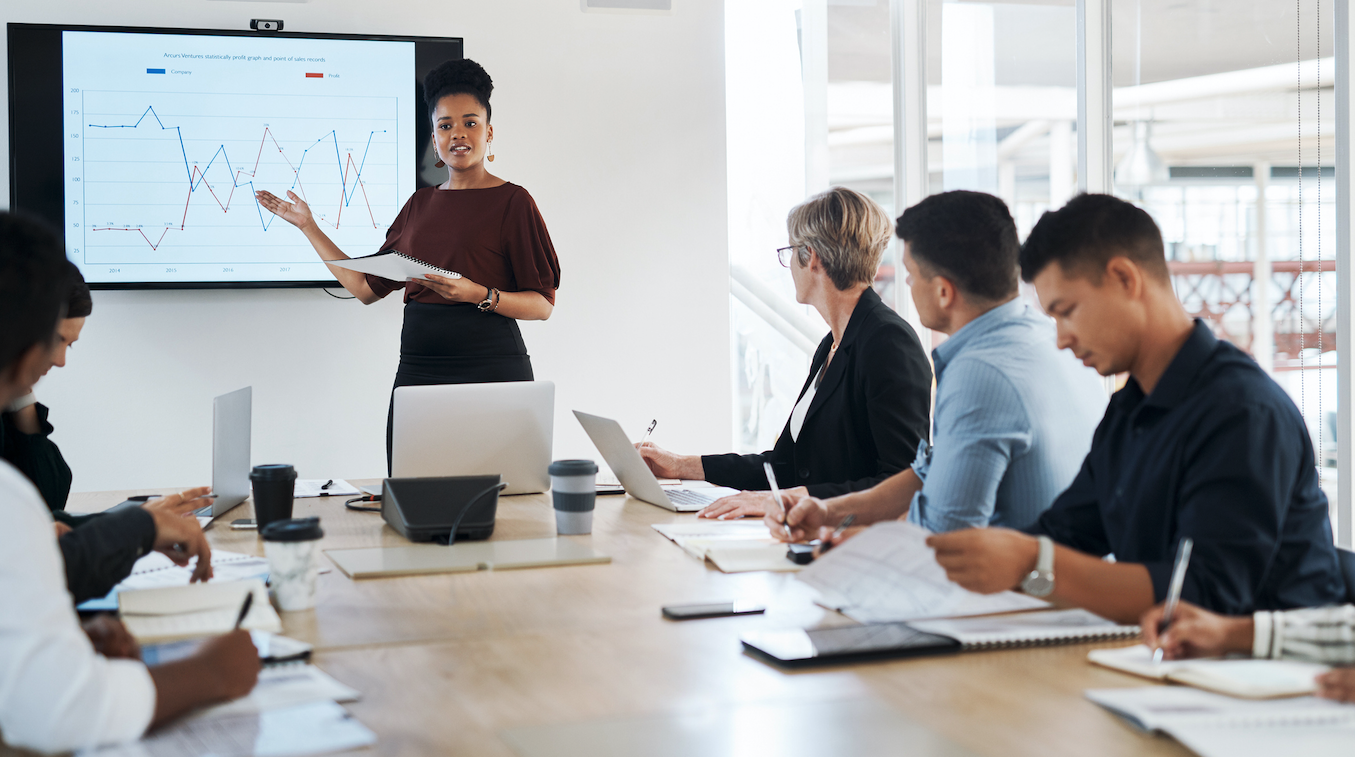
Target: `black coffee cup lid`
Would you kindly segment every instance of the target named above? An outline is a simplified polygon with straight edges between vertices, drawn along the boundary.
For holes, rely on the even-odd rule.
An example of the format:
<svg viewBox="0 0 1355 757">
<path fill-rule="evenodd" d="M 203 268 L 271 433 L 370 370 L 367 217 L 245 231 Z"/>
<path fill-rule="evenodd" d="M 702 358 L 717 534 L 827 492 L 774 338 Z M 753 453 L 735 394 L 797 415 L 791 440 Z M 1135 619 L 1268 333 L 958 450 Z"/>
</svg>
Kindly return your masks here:
<svg viewBox="0 0 1355 757">
<path fill-rule="evenodd" d="M 264 541 L 283 542 L 295 542 L 316 540 L 322 538 L 324 533 L 320 526 L 318 517 L 303 518 L 275 521 L 264 527 L 261 534 Z"/>
<path fill-rule="evenodd" d="M 594 461 L 585 459 L 573 459 L 569 460 L 559 460 L 552 462 L 548 469 L 548 475 L 563 477 L 596 474 L 599 469 Z"/>
<path fill-rule="evenodd" d="M 250 474 L 251 479 L 267 481 L 275 481 L 292 479 L 296 479 L 296 473 L 294 467 L 288 464 L 266 464 L 254 466 Z"/>
</svg>

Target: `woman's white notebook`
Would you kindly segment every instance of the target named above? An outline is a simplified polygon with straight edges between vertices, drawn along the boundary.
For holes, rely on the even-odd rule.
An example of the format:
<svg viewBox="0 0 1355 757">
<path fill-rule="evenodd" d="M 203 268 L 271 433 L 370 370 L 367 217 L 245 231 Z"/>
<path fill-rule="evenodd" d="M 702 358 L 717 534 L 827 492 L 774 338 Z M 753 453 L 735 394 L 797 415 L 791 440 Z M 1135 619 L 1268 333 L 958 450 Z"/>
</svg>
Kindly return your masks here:
<svg viewBox="0 0 1355 757">
<path fill-rule="evenodd" d="M 421 280 L 425 278 L 425 274 L 432 274 L 456 279 L 462 276 L 458 273 L 440 268 L 395 250 L 384 250 L 371 255 L 336 261 L 324 261 L 329 265 L 372 275 L 392 281 Z"/>
</svg>

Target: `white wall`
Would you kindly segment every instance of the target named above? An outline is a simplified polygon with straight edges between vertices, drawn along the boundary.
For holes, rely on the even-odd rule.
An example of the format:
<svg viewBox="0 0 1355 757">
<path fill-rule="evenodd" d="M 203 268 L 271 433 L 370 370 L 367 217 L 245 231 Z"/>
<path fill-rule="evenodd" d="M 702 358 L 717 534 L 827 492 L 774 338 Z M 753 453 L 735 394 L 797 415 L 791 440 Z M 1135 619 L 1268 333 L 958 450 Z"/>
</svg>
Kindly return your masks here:
<svg viewBox="0 0 1355 757">
<path fill-rule="evenodd" d="M 652 417 L 661 421 L 653 440 L 680 451 L 725 451 L 731 438 L 722 3 L 715 0 L 681 0 L 668 15 L 582 12 L 579 0 L 406 1 L 320 0 L 298 3 L 224 2 L 217 0 L 51 0 L 41 3 L 5 2 L 0 10 L 1 21 L 243 29 L 253 17 L 284 18 L 287 30 L 465 37 L 465 55 L 482 63 L 495 79 L 496 174 L 526 187 L 538 201 L 561 258 L 562 282 L 553 318 L 522 327 L 538 378 L 557 382 L 555 457 L 598 457 L 568 410 L 577 408 L 614 416 L 636 435 Z M 394 296 L 372 307 L 333 299 L 318 290 L 96 291 L 94 313 L 66 368 L 54 370 L 39 386 L 80 491 L 198 484 L 210 480 L 211 397 L 245 385 L 254 386 L 253 462 L 293 462 L 302 477 L 377 477 L 384 474 L 384 418 L 398 354 L 401 307 Z M 0 136 L 0 158 L 7 162 L 10 145 Z M 8 185 L 0 187 L 0 208 L 8 205 Z"/>
</svg>

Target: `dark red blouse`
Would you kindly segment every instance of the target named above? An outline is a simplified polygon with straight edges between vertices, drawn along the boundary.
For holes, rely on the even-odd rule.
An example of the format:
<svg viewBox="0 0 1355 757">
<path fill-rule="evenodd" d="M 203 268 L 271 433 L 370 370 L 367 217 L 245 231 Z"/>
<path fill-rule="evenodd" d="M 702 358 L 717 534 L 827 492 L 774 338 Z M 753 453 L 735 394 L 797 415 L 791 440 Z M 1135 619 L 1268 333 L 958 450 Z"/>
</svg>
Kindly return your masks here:
<svg viewBox="0 0 1355 757">
<path fill-rule="evenodd" d="M 509 292 L 538 291 L 553 305 L 560 278 L 559 262 L 543 218 L 529 193 L 521 187 L 508 182 L 498 187 L 479 189 L 443 190 L 432 187 L 419 189 L 410 197 L 390 227 L 383 249 L 392 249 L 447 270 L 455 271 L 478 284 Z M 434 291 L 414 282 L 394 282 L 367 274 L 367 282 L 375 294 L 382 297 L 404 287 L 406 300 L 440 305 L 448 302 Z"/>
</svg>

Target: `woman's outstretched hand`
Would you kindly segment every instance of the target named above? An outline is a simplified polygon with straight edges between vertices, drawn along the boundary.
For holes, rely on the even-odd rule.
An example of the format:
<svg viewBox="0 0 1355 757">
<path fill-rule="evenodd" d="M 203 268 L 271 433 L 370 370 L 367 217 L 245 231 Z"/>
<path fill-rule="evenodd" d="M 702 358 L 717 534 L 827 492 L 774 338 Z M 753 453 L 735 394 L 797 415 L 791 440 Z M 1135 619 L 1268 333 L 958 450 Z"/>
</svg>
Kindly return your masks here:
<svg viewBox="0 0 1355 757">
<path fill-rule="evenodd" d="M 291 224 L 302 230 L 314 223 L 312 214 L 306 202 L 290 190 L 286 193 L 291 202 L 287 202 L 265 190 L 258 190 L 255 195 L 257 201 L 266 209 Z"/>
</svg>

